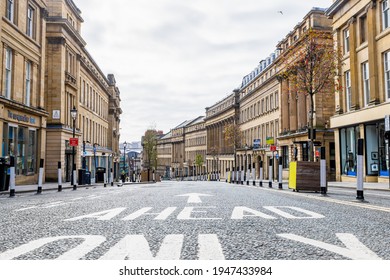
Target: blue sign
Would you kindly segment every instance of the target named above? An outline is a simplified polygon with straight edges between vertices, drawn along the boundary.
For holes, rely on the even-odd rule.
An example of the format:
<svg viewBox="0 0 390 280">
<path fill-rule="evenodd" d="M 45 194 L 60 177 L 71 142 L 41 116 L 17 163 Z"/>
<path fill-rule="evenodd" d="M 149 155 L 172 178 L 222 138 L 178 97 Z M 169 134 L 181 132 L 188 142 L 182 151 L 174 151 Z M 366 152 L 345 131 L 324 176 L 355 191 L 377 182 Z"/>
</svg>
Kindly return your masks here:
<svg viewBox="0 0 390 280">
<path fill-rule="evenodd" d="M 260 149 L 260 145 L 261 141 L 260 139 L 254 139 L 253 144 L 253 149 L 256 150 Z"/>
</svg>

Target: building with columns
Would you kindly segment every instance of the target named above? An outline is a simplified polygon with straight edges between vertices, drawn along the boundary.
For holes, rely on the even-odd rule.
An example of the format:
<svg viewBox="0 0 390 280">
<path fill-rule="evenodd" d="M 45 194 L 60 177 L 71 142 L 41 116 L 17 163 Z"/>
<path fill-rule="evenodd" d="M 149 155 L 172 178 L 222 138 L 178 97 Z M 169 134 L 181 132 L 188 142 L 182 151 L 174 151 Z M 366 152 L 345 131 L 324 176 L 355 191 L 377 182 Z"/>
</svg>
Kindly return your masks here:
<svg viewBox="0 0 390 280">
<path fill-rule="evenodd" d="M 331 37 L 331 21 L 326 17 L 324 9 L 318 8 L 313 8 L 293 30 L 282 40 L 276 46 L 279 53 L 278 59 L 276 61 L 279 73 L 278 78 L 280 97 L 280 121 L 279 125 L 280 133 L 278 140 L 279 157 L 282 162 L 284 170 L 288 170 L 289 162 L 294 161 L 310 161 L 310 143 L 309 131 L 310 97 L 308 93 L 299 91 L 293 77 L 282 78 L 285 70 L 294 60 L 302 58 L 296 55 L 305 47 L 305 39 L 309 32 L 316 32 L 317 39 L 329 46 L 334 46 Z M 334 113 L 334 87 L 330 82 L 322 90 L 313 96 L 314 107 L 313 124 L 313 128 L 316 129 L 313 151 L 313 156 L 315 161 L 319 161 L 320 147 L 326 147 L 326 152 L 327 168 L 328 178 L 334 180 L 336 170 L 335 153 L 335 143 L 333 131 L 329 129 L 330 118 Z"/>
<path fill-rule="evenodd" d="M 80 11 L 72 0 L 48 0 L 46 63 L 46 84 L 45 89 L 46 107 L 49 114 L 47 121 L 46 170 L 46 180 L 57 180 L 57 162 L 62 162 L 63 181 L 70 181 L 71 177 L 72 164 L 74 160 L 77 169 L 83 168 L 91 172 L 91 182 L 95 181 L 97 167 L 103 167 L 109 170 L 113 166 L 112 162 L 118 151 L 119 143 L 118 127 L 120 110 L 119 105 L 120 99 L 114 76 L 106 77 L 85 47 L 86 43 L 81 35 L 81 26 L 83 22 Z M 75 149 L 75 157 L 69 142 L 71 137 L 75 128 L 75 137 L 79 139 L 79 144 Z M 74 127 L 71 112 L 72 107 L 78 111 Z M 108 107 L 116 107 L 115 111 Z"/>
<path fill-rule="evenodd" d="M 172 131 L 169 131 L 169 132 L 161 136 L 157 141 L 157 172 L 161 177 L 166 179 L 171 178 L 172 174 L 172 139 L 171 141 L 172 135 Z"/>
<path fill-rule="evenodd" d="M 1 66 L 0 85 L 0 134 L 2 138 L 2 144 L 0 148 L 0 156 L 9 160 L 10 156 L 14 156 L 15 164 L 16 184 L 32 184 L 37 182 L 40 160 L 46 158 L 46 128 L 48 113 L 45 106 L 45 67 L 46 33 L 47 1 L 36 0 L 34 1 L 0 1 L 0 29 L 1 51 L 0 62 Z"/>
<path fill-rule="evenodd" d="M 326 13 L 333 21 L 333 28 L 334 40 L 342 52 L 342 57 L 339 63 L 338 76 L 343 87 L 336 93 L 335 102 L 335 109 L 336 113 L 331 119 L 330 125 L 335 130 L 336 152 L 337 180 L 346 181 L 356 181 L 357 163 L 357 139 L 364 139 L 364 180 L 367 182 L 388 181 L 389 171 L 389 141 L 385 139 L 385 116 L 390 114 L 390 5 L 389 0 L 374 1 L 366 0 L 353 1 L 343 0 L 335 0 Z"/>
<path fill-rule="evenodd" d="M 109 127 L 107 140 L 108 140 L 107 146 L 111 148 L 111 153 L 108 162 L 112 164 L 113 174 L 114 178 L 119 178 L 119 170 L 120 148 L 119 144 L 120 136 L 119 129 L 120 131 L 120 115 L 122 114 L 122 110 L 120 106 L 121 99 L 120 96 L 120 91 L 116 84 L 115 76 L 112 74 L 108 74 L 107 78 L 108 80 L 109 103 L 108 120 L 108 127 Z"/>
<path fill-rule="evenodd" d="M 275 61 L 277 57 L 277 51 L 265 59 L 260 61 L 259 65 L 250 73 L 243 78 L 242 85 L 240 91 L 239 114 L 240 115 L 239 122 L 243 137 L 242 147 L 237 153 L 240 170 L 254 172 L 255 179 L 258 179 L 260 174 L 260 162 L 263 162 L 264 178 L 268 178 L 268 173 L 270 160 L 275 158 L 275 151 L 271 150 L 271 146 L 277 147 L 278 145 L 280 108 L 279 104 L 280 88 L 279 80 L 277 78 L 277 65 Z"/>
<path fill-rule="evenodd" d="M 207 136 L 206 170 L 207 173 L 219 173 L 222 179 L 227 178 L 227 171 L 233 170 L 234 165 L 235 147 L 226 138 L 224 134 L 225 128 L 229 125 L 236 125 L 238 118 L 238 112 L 239 92 L 235 90 L 234 92 L 212 106 L 206 108 L 205 124 Z"/>
<path fill-rule="evenodd" d="M 184 128 L 185 132 L 185 157 L 187 165 L 186 167 L 188 170 L 187 174 L 190 176 L 193 176 L 205 173 L 206 146 L 207 137 L 206 133 L 206 129 L 205 125 L 204 116 L 200 116 L 192 121 Z M 202 164 L 198 165 L 196 162 L 197 157 L 202 160 Z"/>
</svg>

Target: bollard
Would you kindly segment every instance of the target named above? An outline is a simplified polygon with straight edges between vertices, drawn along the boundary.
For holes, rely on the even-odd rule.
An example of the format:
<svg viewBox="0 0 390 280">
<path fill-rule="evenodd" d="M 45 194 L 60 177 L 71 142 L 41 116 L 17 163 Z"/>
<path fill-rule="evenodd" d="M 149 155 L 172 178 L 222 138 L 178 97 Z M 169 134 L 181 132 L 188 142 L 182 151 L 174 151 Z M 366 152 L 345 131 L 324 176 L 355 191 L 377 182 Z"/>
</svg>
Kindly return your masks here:
<svg viewBox="0 0 390 280">
<path fill-rule="evenodd" d="M 106 180 L 107 182 L 107 168 L 104 174 L 104 189 L 106 186 L 106 182 L 107 184 Z"/>
<path fill-rule="evenodd" d="M 259 182 L 260 187 L 263 187 L 263 181 L 262 183 L 263 177 L 263 161 L 260 161 L 260 172 L 259 176 L 260 184 Z"/>
<path fill-rule="evenodd" d="M 358 139 L 358 144 L 357 163 L 357 195 L 356 199 L 360 200 L 364 200 L 363 189 L 363 145 L 363 139 Z"/>
<path fill-rule="evenodd" d="M 155 173 L 154 169 L 152 174 L 153 180 L 154 183 L 155 181 Z"/>
<path fill-rule="evenodd" d="M 252 172 L 253 186 L 257 185 L 256 184 L 255 182 L 256 178 L 256 175 L 255 172 L 256 174 L 255 170 L 256 166 L 255 168 L 255 163 L 253 163 Z"/>
<path fill-rule="evenodd" d="M 251 171 L 250 169 L 250 165 L 249 165 L 247 170 L 246 179 L 246 184 L 249 185 L 249 183 L 250 177 L 249 179 Z"/>
<path fill-rule="evenodd" d="M 62 176 L 61 165 L 61 161 L 59 161 L 58 164 L 58 192 L 61 192 L 62 190 Z"/>
<path fill-rule="evenodd" d="M 274 159 L 270 158 L 269 163 L 269 187 L 272 188 L 273 172 L 273 160 Z"/>
<path fill-rule="evenodd" d="M 15 160 L 13 156 L 11 156 L 10 159 L 10 183 L 9 181 L 10 187 L 10 197 L 15 197 Z"/>
<path fill-rule="evenodd" d="M 278 188 L 281 189 L 283 189 L 283 184 L 282 179 L 283 167 L 281 159 L 279 162 L 279 169 L 278 180 L 279 184 Z"/>
<path fill-rule="evenodd" d="M 114 184 L 113 175 L 113 168 L 110 169 L 111 177 L 110 175 L 111 186 L 115 185 Z"/>
<path fill-rule="evenodd" d="M 42 187 L 43 175 L 43 171 L 44 159 L 40 159 L 40 166 L 38 180 L 38 185 L 37 194 L 41 194 L 42 192 Z"/>
<path fill-rule="evenodd" d="M 243 166 L 242 165 L 241 172 L 241 185 L 243 185 L 245 177 L 245 171 Z"/>
<path fill-rule="evenodd" d="M 326 195 L 327 191 L 326 165 L 326 161 L 325 152 L 326 152 L 325 147 L 321 147 L 321 152 L 320 169 L 320 173 L 321 177 L 320 181 L 321 195 Z"/>
<path fill-rule="evenodd" d="M 77 183 L 76 172 L 76 164 L 73 164 L 73 183 L 72 181 L 73 185 L 73 190 L 77 190 L 77 186 L 76 181 Z"/>
</svg>

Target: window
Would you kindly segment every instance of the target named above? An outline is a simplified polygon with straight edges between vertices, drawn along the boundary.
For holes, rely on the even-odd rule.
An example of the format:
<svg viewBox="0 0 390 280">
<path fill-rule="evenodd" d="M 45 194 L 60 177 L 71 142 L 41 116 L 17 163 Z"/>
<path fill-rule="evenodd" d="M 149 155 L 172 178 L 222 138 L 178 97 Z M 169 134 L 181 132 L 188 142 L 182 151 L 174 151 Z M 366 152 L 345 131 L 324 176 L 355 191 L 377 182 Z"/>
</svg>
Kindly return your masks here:
<svg viewBox="0 0 390 280">
<path fill-rule="evenodd" d="M 357 142 L 360 137 L 360 132 L 358 126 L 354 127 L 342 128 L 340 131 L 340 144 L 341 172 L 343 175 L 356 176 L 357 170 L 356 171 L 357 159 Z"/>
<path fill-rule="evenodd" d="M 11 94 L 12 78 L 12 57 L 13 53 L 12 49 L 8 48 L 7 47 L 6 52 L 5 73 L 5 97 L 9 99 L 11 98 Z"/>
<path fill-rule="evenodd" d="M 278 92 L 275 92 L 275 108 L 278 108 L 279 106 L 279 96 Z"/>
<path fill-rule="evenodd" d="M 345 54 L 349 53 L 350 49 L 349 38 L 349 29 L 345 29 L 343 33 L 344 35 L 344 54 Z"/>
<path fill-rule="evenodd" d="M 388 0 L 384 0 L 382 3 L 382 21 L 383 29 L 385 29 L 389 27 L 389 7 Z"/>
<path fill-rule="evenodd" d="M 15 6 L 14 0 L 7 0 L 6 9 L 6 18 L 12 22 L 14 22 Z"/>
<path fill-rule="evenodd" d="M 29 37 L 33 38 L 34 34 L 34 9 L 30 6 L 28 6 L 27 15 L 27 28 L 26 33 Z"/>
<path fill-rule="evenodd" d="M 346 102 L 346 107 L 347 111 L 350 111 L 351 109 L 351 101 L 352 95 L 351 82 L 350 71 L 346 71 L 345 74 L 345 78 Z"/>
<path fill-rule="evenodd" d="M 274 108 L 273 94 L 271 94 L 270 99 L 270 110 L 273 110 Z"/>
<path fill-rule="evenodd" d="M 28 106 L 30 106 L 31 92 L 31 62 L 29 61 L 26 62 L 26 67 L 25 72 L 26 70 L 25 77 L 26 81 L 25 90 L 25 104 Z"/>
<path fill-rule="evenodd" d="M 388 53 L 385 53 L 384 58 L 385 77 L 385 90 L 387 97 L 387 99 L 390 99 L 390 52 L 386 52 Z"/>
<path fill-rule="evenodd" d="M 289 147 L 287 146 L 282 146 L 282 167 L 285 168 L 289 168 Z"/>
<path fill-rule="evenodd" d="M 367 41 L 367 19 L 365 15 L 361 17 L 360 18 L 360 43 L 363 43 Z"/>
<path fill-rule="evenodd" d="M 362 75 L 363 85 L 364 101 L 364 105 L 367 107 L 370 101 L 370 92 L 369 77 L 369 73 L 368 62 L 366 62 L 362 64 Z"/>
</svg>

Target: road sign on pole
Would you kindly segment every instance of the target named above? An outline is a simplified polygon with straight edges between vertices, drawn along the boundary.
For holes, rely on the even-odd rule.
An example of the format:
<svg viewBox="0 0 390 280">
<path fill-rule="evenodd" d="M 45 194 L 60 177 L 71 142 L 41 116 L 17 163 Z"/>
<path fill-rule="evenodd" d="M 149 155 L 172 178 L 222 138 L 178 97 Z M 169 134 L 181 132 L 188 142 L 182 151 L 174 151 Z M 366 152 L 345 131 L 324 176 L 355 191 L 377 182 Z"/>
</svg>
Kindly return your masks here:
<svg viewBox="0 0 390 280">
<path fill-rule="evenodd" d="M 74 146 L 74 147 L 78 146 L 78 138 L 70 138 L 69 143 L 70 146 Z"/>
</svg>

